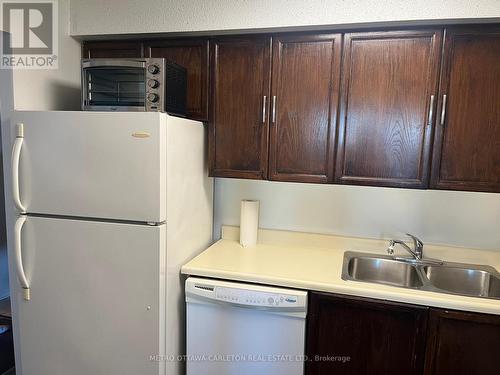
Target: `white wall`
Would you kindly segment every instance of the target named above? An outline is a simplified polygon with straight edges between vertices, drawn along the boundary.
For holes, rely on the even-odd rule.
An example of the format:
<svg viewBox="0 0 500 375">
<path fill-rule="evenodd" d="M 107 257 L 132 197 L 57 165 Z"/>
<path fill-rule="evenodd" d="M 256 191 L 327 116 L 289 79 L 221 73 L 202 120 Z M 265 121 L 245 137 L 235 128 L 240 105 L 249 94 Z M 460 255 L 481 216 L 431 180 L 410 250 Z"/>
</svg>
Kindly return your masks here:
<svg viewBox="0 0 500 375">
<path fill-rule="evenodd" d="M 406 231 L 419 236 L 426 243 L 445 244 L 466 247 L 500 250 L 500 194 L 423 190 L 289 183 L 227 179 L 217 179 L 215 193 L 215 236 L 219 237 L 221 224 L 239 225 L 240 199 L 256 199 L 261 200 L 260 227 L 268 228 L 386 239 L 397 237 L 403 238 Z"/>
<path fill-rule="evenodd" d="M 56 110 L 60 109 L 69 110 L 76 110 L 80 109 L 80 65 L 81 51 L 79 42 L 69 36 L 70 23 L 69 25 L 70 0 L 59 0 L 58 14 L 59 26 L 59 61 L 57 70 L 14 70 L 14 105 L 16 110 Z"/>
<path fill-rule="evenodd" d="M 332 25 L 397 21 L 500 17 L 500 8 L 498 0 L 441 0 L 437 1 L 423 0 L 404 1 L 399 0 L 220 0 L 71 0 L 71 35 L 86 35 L 163 32 L 183 32 L 264 28 L 275 28 L 293 26 Z"/>
</svg>

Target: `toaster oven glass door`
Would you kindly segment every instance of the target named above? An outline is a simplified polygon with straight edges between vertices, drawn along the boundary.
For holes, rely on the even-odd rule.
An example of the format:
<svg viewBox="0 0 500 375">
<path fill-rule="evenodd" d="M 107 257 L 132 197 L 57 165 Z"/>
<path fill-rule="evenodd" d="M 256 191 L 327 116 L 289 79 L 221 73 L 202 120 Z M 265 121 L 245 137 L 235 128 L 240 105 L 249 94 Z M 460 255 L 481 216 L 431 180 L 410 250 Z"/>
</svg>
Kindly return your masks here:
<svg viewBox="0 0 500 375">
<path fill-rule="evenodd" d="M 145 110 L 145 69 L 142 67 L 127 67 L 105 66 L 103 67 L 90 67 L 83 70 L 84 77 L 85 91 L 84 105 L 89 109 L 103 109 L 107 108 L 111 109 L 134 110 Z"/>
</svg>

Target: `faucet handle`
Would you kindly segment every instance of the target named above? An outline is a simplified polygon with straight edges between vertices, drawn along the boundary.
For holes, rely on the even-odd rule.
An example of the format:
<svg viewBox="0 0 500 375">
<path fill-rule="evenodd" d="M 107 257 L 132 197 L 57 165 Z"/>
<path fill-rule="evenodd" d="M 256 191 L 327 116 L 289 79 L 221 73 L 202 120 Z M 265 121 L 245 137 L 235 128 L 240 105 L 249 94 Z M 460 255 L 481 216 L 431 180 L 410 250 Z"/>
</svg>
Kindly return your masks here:
<svg viewBox="0 0 500 375">
<path fill-rule="evenodd" d="M 406 233 L 407 236 L 411 237 L 414 243 L 414 247 L 415 251 L 419 251 L 421 252 L 424 246 L 424 243 L 417 237 L 409 233 Z"/>
<path fill-rule="evenodd" d="M 393 255 L 394 254 L 394 250 L 395 242 L 394 240 L 390 240 L 388 248 L 386 250 L 389 255 Z"/>
</svg>

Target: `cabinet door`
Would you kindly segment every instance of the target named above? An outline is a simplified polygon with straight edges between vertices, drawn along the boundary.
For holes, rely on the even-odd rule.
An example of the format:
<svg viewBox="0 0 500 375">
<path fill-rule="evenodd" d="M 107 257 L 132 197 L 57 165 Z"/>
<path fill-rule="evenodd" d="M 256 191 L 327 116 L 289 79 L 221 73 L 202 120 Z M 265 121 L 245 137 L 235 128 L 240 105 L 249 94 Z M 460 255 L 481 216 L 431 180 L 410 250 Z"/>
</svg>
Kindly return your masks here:
<svg viewBox="0 0 500 375">
<path fill-rule="evenodd" d="M 344 375 L 402 375 L 421 374 L 424 362 L 425 336 L 428 308 L 424 307 L 390 302 L 320 293 L 311 293 L 308 315 L 306 355 L 307 355 L 306 375 Z"/>
<path fill-rule="evenodd" d="M 267 37 L 249 37 L 247 38 L 222 38 L 213 40 L 210 47 L 211 61 L 211 80 L 212 90 L 210 116 L 209 149 L 210 172 L 211 176 L 263 179 L 267 178 L 268 148 L 268 120 L 270 81 L 270 54 L 271 40 Z"/>
<path fill-rule="evenodd" d="M 208 121 L 208 115 L 208 39 L 195 39 L 161 40 L 149 41 L 145 43 L 145 53 L 146 57 L 163 58 L 174 62 L 186 68 L 187 72 L 187 105 L 188 117 L 194 119 L 202 121 Z"/>
<path fill-rule="evenodd" d="M 333 180 L 334 151 L 340 67 L 341 34 L 320 34 L 316 35 L 299 36 L 295 35 L 275 37 L 273 41 L 273 55 L 270 142 L 270 179 L 284 181 L 317 182 L 327 182 Z"/>
<path fill-rule="evenodd" d="M 429 326 L 425 371 L 426 375 L 434 375 L 448 374 L 459 375 L 482 374 L 497 374 L 499 370 L 500 330 L 500 316 L 434 309 L 430 309 Z"/>
<path fill-rule="evenodd" d="M 438 77 L 442 32 L 437 30 L 423 30 L 419 31 L 399 31 L 346 34 L 344 40 L 343 71 L 336 171 L 336 182 L 348 184 L 424 188 L 428 185 L 430 151 Z"/>
<path fill-rule="evenodd" d="M 84 42 L 82 49 L 82 58 L 138 58 L 143 57 L 143 49 L 142 42 L 138 41 L 107 41 L 103 42 Z"/>
<path fill-rule="evenodd" d="M 444 57 L 439 99 L 439 122 L 436 129 L 433 158 L 432 181 L 431 186 L 435 188 L 480 191 L 500 192 L 500 27 L 496 26 L 482 27 L 463 27 L 447 29 L 444 47 Z"/>
</svg>

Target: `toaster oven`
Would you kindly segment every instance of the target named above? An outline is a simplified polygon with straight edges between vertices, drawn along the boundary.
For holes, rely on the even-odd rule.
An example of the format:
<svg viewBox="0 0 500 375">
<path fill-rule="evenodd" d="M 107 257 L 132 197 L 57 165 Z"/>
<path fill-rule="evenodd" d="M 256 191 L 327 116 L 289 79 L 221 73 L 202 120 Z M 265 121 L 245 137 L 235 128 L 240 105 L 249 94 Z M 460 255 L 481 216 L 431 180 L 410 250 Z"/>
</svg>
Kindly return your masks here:
<svg viewBox="0 0 500 375">
<path fill-rule="evenodd" d="M 153 111 L 166 112 L 182 116 L 186 116 L 186 69 L 174 63 L 161 58 L 149 58 L 135 59 L 123 58 L 117 59 L 95 58 L 93 59 L 83 59 L 81 63 L 82 75 L 82 110 L 91 111 Z"/>
</svg>

